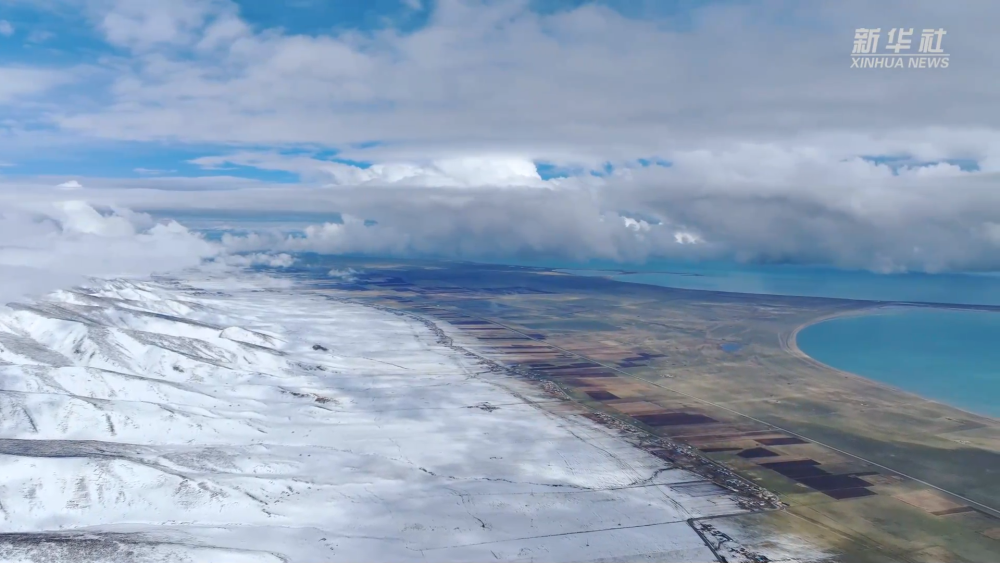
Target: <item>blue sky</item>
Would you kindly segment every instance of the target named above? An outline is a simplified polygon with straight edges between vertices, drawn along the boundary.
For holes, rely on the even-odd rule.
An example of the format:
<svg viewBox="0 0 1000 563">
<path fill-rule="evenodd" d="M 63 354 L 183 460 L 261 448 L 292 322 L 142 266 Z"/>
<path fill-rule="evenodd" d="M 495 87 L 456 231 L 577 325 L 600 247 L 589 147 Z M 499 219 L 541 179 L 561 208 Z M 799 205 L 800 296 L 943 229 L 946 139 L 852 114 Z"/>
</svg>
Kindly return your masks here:
<svg viewBox="0 0 1000 563">
<path fill-rule="evenodd" d="M 339 31 L 393 28 L 407 33 L 426 25 L 433 8 L 433 2 L 421 2 L 419 9 L 414 9 L 414 5 L 401 0 L 382 0 L 331 2 L 316 0 L 295 0 L 283 3 L 242 0 L 239 5 L 246 20 L 256 26 L 263 28 L 282 27 L 294 33 L 313 34 L 327 33 L 331 30 Z"/>
</svg>

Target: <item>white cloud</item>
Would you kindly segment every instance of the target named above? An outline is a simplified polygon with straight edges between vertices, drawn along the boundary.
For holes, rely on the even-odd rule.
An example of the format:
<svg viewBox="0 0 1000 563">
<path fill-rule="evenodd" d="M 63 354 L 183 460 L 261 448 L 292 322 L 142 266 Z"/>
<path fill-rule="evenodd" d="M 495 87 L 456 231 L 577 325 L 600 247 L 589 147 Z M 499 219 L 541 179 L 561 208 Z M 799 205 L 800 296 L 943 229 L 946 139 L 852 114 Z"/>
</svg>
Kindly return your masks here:
<svg viewBox="0 0 1000 563">
<path fill-rule="evenodd" d="M 696 244 L 702 241 L 699 236 L 693 233 L 682 231 L 678 231 L 674 233 L 674 240 L 679 244 Z"/>
<path fill-rule="evenodd" d="M 155 0 L 116 0 L 100 15 L 99 27 L 104 33 L 109 42 L 116 45 L 140 50 L 169 45 L 180 45 L 196 41 L 210 15 L 222 11 L 232 10 L 233 6 L 227 2 L 208 0 L 180 0 L 173 2 L 162 2 Z M 101 3 L 93 6 L 100 10 Z"/>
<path fill-rule="evenodd" d="M 351 281 L 355 280 L 357 276 L 360 272 L 351 268 L 344 269 L 332 269 L 327 272 L 327 276 L 332 278 L 339 279 L 343 281 Z"/>
<path fill-rule="evenodd" d="M 55 204 L 63 233 L 94 235 L 105 237 L 129 237 L 136 234 L 136 226 L 129 217 L 116 214 L 112 215 L 102 215 L 87 203 L 80 201 L 64 201 Z"/>
<path fill-rule="evenodd" d="M 8 37 L 14 34 L 15 30 L 13 26 L 9 21 L 5 20 L 0 20 L 0 35 Z"/>
<path fill-rule="evenodd" d="M 651 230 L 651 225 L 647 222 L 641 219 L 637 220 L 633 218 L 625 216 L 621 217 L 626 228 L 628 228 L 636 232 L 645 232 Z"/>
<path fill-rule="evenodd" d="M 509 207 L 497 208 L 484 201 L 469 201 L 446 214 L 435 204 L 394 210 L 374 224 L 353 215 L 344 215 L 342 223 L 325 223 L 307 227 L 302 234 L 287 234 L 276 231 L 264 231 L 241 235 L 226 234 L 221 242 L 229 252 L 247 252 L 265 250 L 288 252 L 316 252 L 328 254 L 355 253 L 404 256 L 433 256 L 453 258 L 485 258 L 520 256 L 545 256 L 577 259 L 598 258 L 628 260 L 642 260 L 653 252 L 685 252 L 665 236 L 665 231 L 656 227 L 640 232 L 629 227 L 626 220 L 578 200 L 563 201 L 564 209 L 555 212 L 543 201 L 528 201 L 516 210 Z M 534 199 L 530 192 L 524 192 L 525 200 Z M 607 221 L 613 215 L 617 220 Z"/>
<path fill-rule="evenodd" d="M 199 265 L 202 259 L 218 255 L 221 249 L 175 222 L 155 223 L 148 216 L 121 209 L 101 213 L 82 201 L 61 201 L 53 204 L 24 207 L 3 207 L 0 216 L 0 302 L 43 293 L 82 282 L 89 277 L 122 276 L 141 276 L 156 272 L 166 272 Z"/>
<path fill-rule="evenodd" d="M 83 188 L 83 185 L 79 181 L 75 180 L 71 180 L 58 184 L 56 187 L 60 189 L 67 190 L 74 190 Z"/>
<path fill-rule="evenodd" d="M 34 95 L 38 95 L 56 86 L 70 81 L 74 78 L 70 70 L 57 70 L 8 66 L 0 68 L 0 104 L 5 104 Z"/>
<path fill-rule="evenodd" d="M 252 253 L 250 254 L 239 254 L 223 255 L 220 260 L 228 266 L 240 267 L 263 266 L 278 268 L 286 268 L 292 266 L 296 260 L 291 255 L 283 253 L 276 254 L 264 253 Z"/>
<path fill-rule="evenodd" d="M 261 169 L 293 172 L 308 180 L 332 186 L 357 186 L 364 185 L 379 186 L 394 185 L 424 187 L 490 187 L 521 186 L 540 187 L 556 185 L 560 182 L 546 182 L 539 176 L 535 164 L 529 159 L 500 155 L 483 155 L 445 159 L 423 163 L 396 162 L 380 163 L 365 167 L 306 156 L 291 156 L 270 152 L 241 152 L 222 156 L 201 157 L 190 161 L 207 169 L 225 169 L 226 165 L 250 166 Z"/>
</svg>

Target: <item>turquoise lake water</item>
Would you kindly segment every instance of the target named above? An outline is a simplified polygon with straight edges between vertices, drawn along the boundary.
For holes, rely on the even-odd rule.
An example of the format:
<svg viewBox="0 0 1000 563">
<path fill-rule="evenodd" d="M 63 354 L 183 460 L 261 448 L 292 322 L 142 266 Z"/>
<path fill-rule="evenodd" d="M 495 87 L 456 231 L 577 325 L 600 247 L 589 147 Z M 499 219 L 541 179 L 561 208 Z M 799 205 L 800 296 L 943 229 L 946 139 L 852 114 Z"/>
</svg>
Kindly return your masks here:
<svg viewBox="0 0 1000 563">
<path fill-rule="evenodd" d="M 1000 313 L 918 309 L 914 308 L 894 308 L 877 313 L 833 319 L 807 327 L 798 334 L 797 343 L 802 351 L 819 361 L 836 368 L 886 383 L 922 396 L 974 412 L 996 417 L 1000 414 Z"/>
<path fill-rule="evenodd" d="M 866 271 L 855 271 L 799 266 L 752 266 L 729 264 L 697 264 L 656 263 L 635 267 L 618 265 L 604 270 L 593 268 L 568 268 L 563 271 L 577 275 L 592 276 L 607 276 L 618 281 L 678 288 L 743 293 L 837 298 L 879 301 L 895 301 L 958 304 L 1000 305 L 1000 276 L 975 274 L 878 274 Z M 622 271 L 636 272 L 621 275 Z"/>
</svg>

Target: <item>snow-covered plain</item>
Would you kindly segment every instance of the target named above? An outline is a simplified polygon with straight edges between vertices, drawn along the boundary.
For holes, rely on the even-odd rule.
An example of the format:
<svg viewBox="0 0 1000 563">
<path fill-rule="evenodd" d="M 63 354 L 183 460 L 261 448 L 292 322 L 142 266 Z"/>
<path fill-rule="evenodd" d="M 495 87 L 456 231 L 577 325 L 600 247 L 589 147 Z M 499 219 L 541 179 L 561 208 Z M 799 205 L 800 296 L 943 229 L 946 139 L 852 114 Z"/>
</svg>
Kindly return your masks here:
<svg viewBox="0 0 1000 563">
<path fill-rule="evenodd" d="M 559 400 L 528 383 L 487 369 L 480 361 L 441 343 L 429 328 L 416 320 L 246 276 L 226 279 L 203 276 L 193 280 L 144 282 L 111 281 L 83 290 L 57 292 L 45 300 L 0 312 L 0 561 L 530 561 L 656 560 L 667 563 L 717 560 L 687 519 L 741 512 L 728 493 L 637 448 L 613 431 L 551 406 Z"/>
</svg>

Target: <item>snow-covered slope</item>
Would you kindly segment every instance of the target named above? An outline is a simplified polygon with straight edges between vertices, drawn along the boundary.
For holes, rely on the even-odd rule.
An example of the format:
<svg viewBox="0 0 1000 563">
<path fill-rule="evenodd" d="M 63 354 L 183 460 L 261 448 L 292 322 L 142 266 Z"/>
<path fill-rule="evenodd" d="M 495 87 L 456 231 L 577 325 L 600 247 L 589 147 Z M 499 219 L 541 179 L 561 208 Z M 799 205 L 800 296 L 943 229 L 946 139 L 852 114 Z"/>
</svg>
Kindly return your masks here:
<svg viewBox="0 0 1000 563">
<path fill-rule="evenodd" d="M 0 531 L 0 561 L 216 561 L 593 560 L 615 558 L 702 562 L 715 559 L 686 519 L 740 511 L 724 491 L 694 494 L 670 484 L 697 482 L 700 477 L 671 467 L 583 417 L 559 416 L 535 404 L 554 400 L 526 384 L 487 370 L 474 359 L 438 343 L 426 326 L 414 320 L 300 291 L 265 289 L 252 280 L 203 280 L 188 284 L 112 281 L 86 291 L 58 292 L 46 300 L 0 312 Z M 486 401 L 499 409 L 474 408 Z"/>
</svg>

